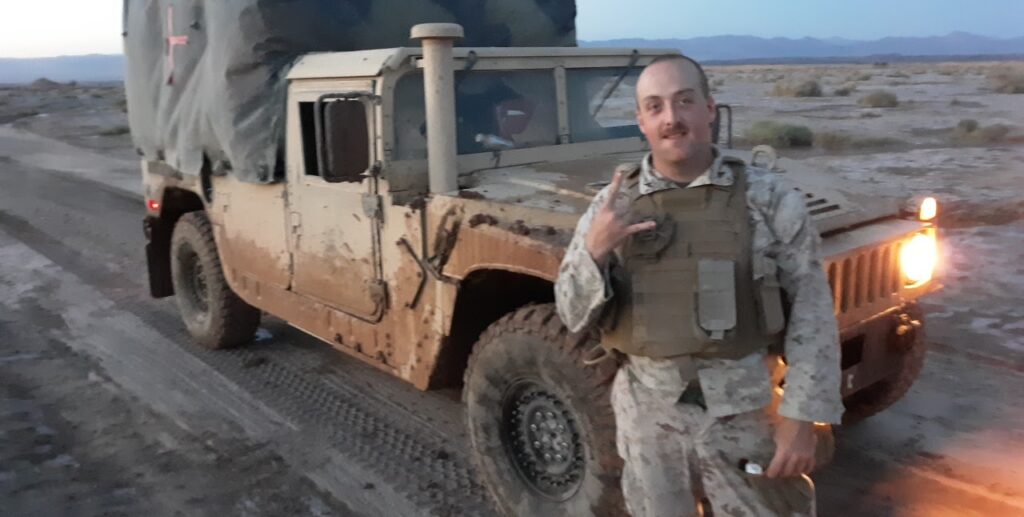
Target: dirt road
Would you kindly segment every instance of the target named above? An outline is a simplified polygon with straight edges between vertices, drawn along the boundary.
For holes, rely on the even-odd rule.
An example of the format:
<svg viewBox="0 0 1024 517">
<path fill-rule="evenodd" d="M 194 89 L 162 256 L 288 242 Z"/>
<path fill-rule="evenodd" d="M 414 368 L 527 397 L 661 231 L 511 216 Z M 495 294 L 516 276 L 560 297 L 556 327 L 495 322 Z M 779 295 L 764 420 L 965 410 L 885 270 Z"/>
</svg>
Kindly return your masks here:
<svg viewBox="0 0 1024 517">
<path fill-rule="evenodd" d="M 5 515 L 425 515 L 487 515 L 493 513 L 469 463 L 459 394 L 453 391 L 423 393 L 347 357 L 275 320 L 266 321 L 257 342 L 241 351 L 207 352 L 190 345 L 171 300 L 151 300 L 146 292 L 137 165 L 123 153 L 96 152 L 3 125 L 0 132 L 0 512 Z M 1024 365 L 1021 360 L 1021 269 L 1007 248 L 1019 247 L 1024 231 L 1020 218 L 948 231 L 949 252 L 947 290 L 927 300 L 936 321 L 929 324 L 932 348 L 922 377 L 904 401 L 866 423 L 840 430 L 837 460 L 817 475 L 820 515 L 1024 515 Z M 842 162 L 820 162 L 850 175 Z"/>
</svg>

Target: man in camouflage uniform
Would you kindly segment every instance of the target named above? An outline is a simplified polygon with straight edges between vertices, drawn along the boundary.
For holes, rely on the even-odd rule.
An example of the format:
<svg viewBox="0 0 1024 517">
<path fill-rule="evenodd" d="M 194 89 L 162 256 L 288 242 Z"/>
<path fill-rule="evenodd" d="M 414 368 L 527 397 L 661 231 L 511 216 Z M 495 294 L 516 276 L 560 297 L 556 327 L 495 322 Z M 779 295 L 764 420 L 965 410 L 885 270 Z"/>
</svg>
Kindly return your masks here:
<svg viewBox="0 0 1024 517">
<path fill-rule="evenodd" d="M 763 348 L 738 358 L 683 356 L 663 358 L 630 355 L 614 380 L 611 399 L 618 426 L 617 448 L 624 461 L 622 487 L 629 512 L 636 517 L 698 514 L 695 494 L 705 494 L 718 516 L 814 515 L 814 491 L 807 474 L 815 467 L 815 422 L 839 423 L 842 412 L 838 336 L 830 291 L 819 256 L 820 237 L 811 222 L 801 193 L 786 185 L 778 174 L 748 165 L 738 174 L 745 184 L 753 274 L 756 278 L 773 269 L 792 306 L 782 339 L 788 364 L 784 397 L 773 404 L 772 368 L 779 360 Z M 637 121 L 652 150 L 632 172 L 633 189 L 643 196 L 671 189 L 736 188 L 736 163 L 727 164 L 712 143 L 710 127 L 716 110 L 704 72 L 696 62 L 682 56 L 667 56 L 650 63 L 637 81 Z M 581 331 L 609 314 L 605 307 L 622 295 L 612 288 L 611 270 L 622 262 L 622 248 L 635 233 L 657 231 L 657 221 L 630 221 L 631 199 L 619 190 L 627 179 L 621 167 L 581 218 L 560 270 L 556 288 L 557 309 L 571 331 Z M 764 467 L 764 475 L 740 466 L 748 462 Z"/>
</svg>

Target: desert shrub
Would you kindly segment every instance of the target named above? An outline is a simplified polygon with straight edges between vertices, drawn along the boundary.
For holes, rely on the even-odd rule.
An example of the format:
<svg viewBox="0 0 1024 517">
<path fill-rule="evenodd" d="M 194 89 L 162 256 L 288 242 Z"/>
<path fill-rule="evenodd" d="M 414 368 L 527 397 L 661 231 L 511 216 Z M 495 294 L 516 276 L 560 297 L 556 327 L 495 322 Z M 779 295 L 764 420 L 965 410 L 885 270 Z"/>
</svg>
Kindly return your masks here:
<svg viewBox="0 0 1024 517">
<path fill-rule="evenodd" d="M 879 62 L 875 62 L 871 65 L 876 68 L 886 68 L 890 65 L 888 62 L 880 61 Z"/>
<path fill-rule="evenodd" d="M 909 78 L 909 74 L 908 76 L 907 74 L 902 72 L 897 71 L 892 73 L 888 74 L 888 77 L 893 78 Z"/>
<path fill-rule="evenodd" d="M 834 96 L 840 96 L 844 97 L 848 96 L 856 90 L 856 84 L 848 83 L 834 90 Z"/>
<path fill-rule="evenodd" d="M 978 129 L 979 125 L 978 121 L 974 119 L 963 119 L 959 121 L 956 130 L 966 133 L 970 133 L 975 131 Z"/>
<path fill-rule="evenodd" d="M 711 81 L 711 86 L 718 87 L 722 86 L 726 83 L 724 78 L 716 78 Z"/>
<path fill-rule="evenodd" d="M 962 119 L 952 131 L 950 138 L 954 143 L 967 144 L 990 144 L 999 142 L 1005 139 L 1010 132 L 1010 128 L 1003 124 L 995 124 L 987 126 L 981 126 L 975 119 Z"/>
<path fill-rule="evenodd" d="M 744 140 L 753 145 L 767 144 L 777 148 L 800 147 L 808 147 L 813 144 L 814 136 L 812 131 L 805 126 L 767 121 L 757 121 L 744 134 Z"/>
<path fill-rule="evenodd" d="M 830 151 L 836 151 L 848 149 L 872 149 L 897 147 L 906 143 L 895 138 L 885 137 L 871 137 L 861 138 L 838 132 L 822 132 L 814 134 L 814 145 Z"/>
<path fill-rule="evenodd" d="M 777 81 L 774 86 L 771 95 L 783 97 L 818 97 L 822 96 L 822 90 L 820 84 L 815 80 L 807 80 L 799 82 L 787 81 Z"/>
<path fill-rule="evenodd" d="M 1007 69 L 998 69 L 987 73 L 987 79 L 989 84 L 994 91 L 998 93 L 1015 94 L 1020 94 L 1024 93 L 1024 73 L 1017 72 Z"/>
<path fill-rule="evenodd" d="M 861 113 L 860 113 L 859 117 L 862 118 L 878 118 L 882 116 L 880 113 L 872 111 L 865 111 Z"/>
<path fill-rule="evenodd" d="M 863 106 L 877 108 L 887 108 L 896 107 L 899 103 L 897 96 L 889 91 L 880 90 L 871 93 L 859 99 L 858 103 Z"/>
<path fill-rule="evenodd" d="M 130 133 L 129 127 L 121 125 L 123 126 L 117 126 L 103 130 L 98 133 L 101 136 L 118 136 Z"/>
<path fill-rule="evenodd" d="M 835 132 L 822 132 L 814 135 L 814 144 L 819 147 L 829 150 L 839 150 L 848 147 L 852 139 L 850 136 L 843 133 Z"/>
</svg>

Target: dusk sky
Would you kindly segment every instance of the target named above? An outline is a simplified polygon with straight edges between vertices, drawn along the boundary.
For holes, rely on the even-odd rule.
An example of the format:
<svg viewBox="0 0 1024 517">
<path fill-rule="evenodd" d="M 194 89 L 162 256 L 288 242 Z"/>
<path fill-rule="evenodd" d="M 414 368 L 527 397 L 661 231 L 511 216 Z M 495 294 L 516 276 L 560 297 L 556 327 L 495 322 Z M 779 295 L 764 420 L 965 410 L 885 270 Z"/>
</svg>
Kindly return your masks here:
<svg viewBox="0 0 1024 517">
<path fill-rule="evenodd" d="M 578 37 L 585 40 L 638 37 L 653 38 L 682 38 L 729 34 L 762 36 L 873 39 L 889 36 L 930 36 L 962 31 L 1002 38 L 1024 36 L 1024 0 L 860 0 L 854 1 L 798 0 L 642 0 L 578 0 Z M 0 57 L 28 57 L 121 52 L 120 26 L 123 0 L 2 0 L 0 7 Z"/>
</svg>

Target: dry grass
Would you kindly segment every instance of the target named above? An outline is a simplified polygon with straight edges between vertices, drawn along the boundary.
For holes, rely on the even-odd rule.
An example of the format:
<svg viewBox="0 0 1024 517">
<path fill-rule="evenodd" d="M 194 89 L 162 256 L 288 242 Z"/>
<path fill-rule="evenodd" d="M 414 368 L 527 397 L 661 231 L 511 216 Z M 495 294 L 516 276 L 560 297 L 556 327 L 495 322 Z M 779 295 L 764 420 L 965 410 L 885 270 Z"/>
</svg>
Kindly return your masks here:
<svg viewBox="0 0 1024 517">
<path fill-rule="evenodd" d="M 743 135 L 746 142 L 752 145 L 766 144 L 778 148 L 801 147 L 808 147 L 812 145 L 814 140 L 813 132 L 805 126 L 767 121 L 757 121 Z"/>
<path fill-rule="evenodd" d="M 862 97 L 858 100 L 858 104 L 866 107 L 879 108 L 890 108 L 898 106 L 899 102 L 897 96 L 891 92 L 879 90 Z"/>
<path fill-rule="evenodd" d="M 987 79 L 990 86 L 996 93 L 1013 94 L 1024 94 L 1024 72 L 1019 71 L 1006 68 L 999 68 L 988 72 Z"/>
<path fill-rule="evenodd" d="M 856 89 L 856 85 L 852 83 L 848 83 L 839 87 L 834 90 L 834 95 L 844 97 L 848 96 L 853 93 Z"/>
<path fill-rule="evenodd" d="M 127 134 L 131 131 L 128 126 L 117 126 L 110 128 L 106 129 L 96 133 L 101 136 L 118 136 Z"/>
<path fill-rule="evenodd" d="M 981 145 L 997 143 L 1005 140 L 1010 132 L 1010 128 L 1003 124 L 995 124 L 987 126 L 981 126 L 976 119 L 962 119 L 955 128 L 951 131 L 950 140 L 955 143 L 971 145 Z"/>
<path fill-rule="evenodd" d="M 898 147 L 905 145 L 905 142 L 894 138 L 886 137 L 878 137 L 862 138 L 856 137 L 840 132 L 821 132 L 814 135 L 814 145 L 830 151 L 839 151 L 851 149 L 877 149 Z"/>
<path fill-rule="evenodd" d="M 822 97 L 822 89 L 818 81 L 814 80 L 805 80 L 803 81 L 777 81 L 774 86 L 772 92 L 772 96 L 785 97 Z"/>
</svg>

